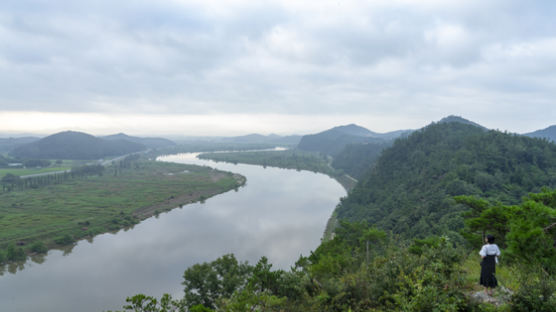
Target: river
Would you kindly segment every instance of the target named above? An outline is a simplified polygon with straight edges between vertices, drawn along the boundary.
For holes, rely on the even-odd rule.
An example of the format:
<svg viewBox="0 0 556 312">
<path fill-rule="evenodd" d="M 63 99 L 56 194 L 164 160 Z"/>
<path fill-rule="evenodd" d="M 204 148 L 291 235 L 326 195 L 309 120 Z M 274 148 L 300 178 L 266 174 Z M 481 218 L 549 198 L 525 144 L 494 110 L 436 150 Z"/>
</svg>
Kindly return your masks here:
<svg viewBox="0 0 556 312">
<path fill-rule="evenodd" d="M 93 240 L 81 240 L 70 251 L 51 250 L 40 262 L 28 261 L 16 273 L 5 271 L 0 278 L 0 311 L 25 312 L 103 311 L 121 309 L 127 296 L 142 293 L 157 296 L 167 292 L 180 299 L 183 293 L 182 276 L 185 269 L 196 263 L 211 261 L 226 253 L 234 253 L 237 259 L 255 264 L 262 256 L 267 256 L 275 268 L 289 269 L 301 254 L 305 255 L 318 246 L 328 218 L 345 192 L 339 183 L 325 175 L 308 172 L 240 164 L 236 165 L 196 159 L 196 154 L 180 154 L 161 157 L 158 160 L 201 165 L 242 174 L 248 179 L 245 186 L 208 199 L 203 203 L 190 204 L 145 220 L 130 229 L 96 236 Z"/>
</svg>

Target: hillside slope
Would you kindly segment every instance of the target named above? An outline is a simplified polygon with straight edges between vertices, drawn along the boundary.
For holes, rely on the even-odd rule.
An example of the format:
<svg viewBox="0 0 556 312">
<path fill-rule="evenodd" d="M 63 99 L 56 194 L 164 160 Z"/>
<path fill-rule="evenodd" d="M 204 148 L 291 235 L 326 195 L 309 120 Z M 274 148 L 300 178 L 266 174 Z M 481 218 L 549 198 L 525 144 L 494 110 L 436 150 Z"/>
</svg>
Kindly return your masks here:
<svg viewBox="0 0 556 312">
<path fill-rule="evenodd" d="M 124 140 L 107 140 L 95 137 L 85 133 L 79 132 L 67 131 L 51 135 L 35 142 L 23 145 L 13 150 L 10 154 L 16 157 L 23 158 L 58 159 L 77 159 L 82 160 L 93 159 L 97 159 L 109 156 L 115 156 L 140 151 L 146 149 L 145 145 Z"/>
<path fill-rule="evenodd" d="M 315 134 L 302 136 L 297 148 L 304 151 L 319 152 L 327 155 L 334 156 L 338 155 L 348 144 L 372 143 L 379 144 L 388 140 L 392 140 L 406 132 L 404 131 L 398 131 L 382 134 L 376 133 L 355 124 L 349 124 L 351 125 L 340 126 Z"/>
<path fill-rule="evenodd" d="M 529 133 L 524 134 L 525 136 L 532 137 L 541 138 L 545 138 L 551 141 L 556 142 L 556 125 L 554 125 L 547 128 Z"/>
<path fill-rule="evenodd" d="M 140 144 L 144 145 L 149 148 L 160 148 L 164 147 L 175 146 L 176 143 L 168 139 L 163 138 L 151 137 L 145 137 L 147 138 L 140 137 L 130 136 L 123 133 L 119 133 L 117 134 L 101 137 L 102 139 L 113 140 L 111 141 L 123 140 Z"/>
<path fill-rule="evenodd" d="M 376 164 L 361 180 L 349 196 L 342 200 L 337 210 L 338 218 L 352 221 L 365 220 L 372 224 L 407 237 L 421 237 L 432 234 L 439 234 L 460 229 L 463 225 L 460 214 L 465 208 L 455 203 L 453 195 L 474 195 L 501 201 L 508 204 L 519 203 L 522 196 L 530 192 L 538 192 L 543 186 L 552 187 L 556 186 L 556 145 L 542 140 L 493 131 L 486 131 L 475 126 L 452 122 L 433 124 L 413 133 L 409 137 L 397 140 L 392 147 L 384 150 Z"/>
</svg>

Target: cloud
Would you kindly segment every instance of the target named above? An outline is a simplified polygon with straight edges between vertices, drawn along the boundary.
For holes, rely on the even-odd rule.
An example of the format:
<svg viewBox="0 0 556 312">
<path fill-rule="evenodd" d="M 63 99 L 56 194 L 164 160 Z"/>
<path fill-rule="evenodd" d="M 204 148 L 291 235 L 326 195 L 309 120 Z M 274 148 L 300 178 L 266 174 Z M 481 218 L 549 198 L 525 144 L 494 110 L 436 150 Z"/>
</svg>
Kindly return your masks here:
<svg viewBox="0 0 556 312">
<path fill-rule="evenodd" d="M 498 111 L 512 109 L 509 119 L 539 111 L 549 112 L 532 119 L 545 123 L 555 116 L 553 105 L 556 56 L 556 4 L 544 1 L 413 1 L 407 0 L 366 2 L 345 0 L 311 2 L 289 1 L 117 1 L 97 1 L 85 0 L 80 2 L 24 0 L 2 2 L 0 10 L 0 111 L 168 114 L 234 114 L 335 115 L 366 114 L 380 116 L 415 114 L 416 118 L 433 120 L 452 113 L 473 117 L 489 116 L 486 120 L 494 120 Z"/>
</svg>

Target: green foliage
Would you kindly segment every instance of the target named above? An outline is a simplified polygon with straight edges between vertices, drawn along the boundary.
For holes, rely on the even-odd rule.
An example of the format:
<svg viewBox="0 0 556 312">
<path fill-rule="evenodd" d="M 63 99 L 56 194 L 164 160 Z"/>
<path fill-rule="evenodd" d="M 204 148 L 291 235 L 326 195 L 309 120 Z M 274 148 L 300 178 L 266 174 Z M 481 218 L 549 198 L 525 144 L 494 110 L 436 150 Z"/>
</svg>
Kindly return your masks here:
<svg viewBox="0 0 556 312">
<path fill-rule="evenodd" d="M 73 243 L 74 241 L 74 239 L 68 234 L 66 234 L 64 235 L 54 239 L 55 243 L 59 245 L 69 245 Z"/>
<path fill-rule="evenodd" d="M 183 284 L 185 287 L 184 291 L 185 293 L 184 299 L 188 307 L 192 307 L 198 305 L 202 305 L 208 308 L 213 309 L 218 306 L 223 299 L 230 298 L 235 291 L 243 289 L 247 283 L 248 274 L 252 271 L 252 267 L 245 263 L 239 263 L 236 259 L 234 255 L 230 254 L 221 257 L 212 262 L 208 263 L 197 264 L 187 269 L 183 276 L 184 280 Z"/>
<path fill-rule="evenodd" d="M 519 290 L 511 296 L 511 312 L 526 312 L 530 311 L 547 312 L 556 312 L 556 279 L 553 275 L 549 275 L 544 272 L 532 272 L 532 270 L 524 270 L 528 274 L 523 274 Z"/>
<path fill-rule="evenodd" d="M 165 294 L 158 300 L 154 297 L 142 294 L 138 294 L 132 297 L 127 297 L 126 302 L 130 303 L 124 306 L 124 310 L 119 312 L 186 312 L 182 301 L 174 300 L 172 298 L 169 294 Z M 213 311 L 209 309 L 205 310 L 197 308 L 189 310 L 191 312 L 195 311 L 200 312 L 208 312 Z"/>
<path fill-rule="evenodd" d="M 44 243 L 40 241 L 36 241 L 38 242 L 35 242 L 31 245 L 30 250 L 32 252 L 40 254 L 46 254 L 48 250 L 48 249 Z"/>
<path fill-rule="evenodd" d="M 373 168 L 367 172 L 350 194 L 342 200 L 337 210 L 338 218 L 351 221 L 365 220 L 371 224 L 407 238 L 446 234 L 455 239 L 459 230 L 464 226 L 461 214 L 467 208 L 453 199 L 453 195 L 472 195 L 499 201 L 505 205 L 518 203 L 524 195 L 530 192 L 539 192 L 543 186 L 556 187 L 556 145 L 543 140 L 493 131 L 486 131 L 474 126 L 457 123 L 440 123 L 431 125 L 405 138 L 399 139 L 389 148 L 385 149 Z"/>
<path fill-rule="evenodd" d="M 498 242 L 503 246 L 508 246 L 504 254 L 508 259 L 534 267 L 538 265 L 548 272 L 555 273 L 556 269 L 556 220 L 556 190 L 545 190 L 537 194 L 531 194 L 523 199 L 522 204 L 515 206 L 506 206 L 499 203 L 490 204 L 483 200 L 466 197 L 460 197 L 456 199 L 472 208 L 466 215 L 467 219 L 464 232 L 469 233 L 467 237 L 473 240 L 474 245 L 478 245 L 483 241 L 477 239 L 478 234 L 473 233 L 495 233 Z"/>
<path fill-rule="evenodd" d="M 342 170 L 354 178 L 359 179 L 364 176 L 367 171 L 374 165 L 384 149 L 389 147 L 393 144 L 393 140 L 382 142 L 374 142 L 355 144 L 349 144 L 336 155 L 331 165 L 336 169 Z"/>
<path fill-rule="evenodd" d="M 19 247 L 14 244 L 12 244 L 7 247 L 6 252 L 6 260 L 11 261 L 22 261 L 26 260 L 26 255 L 23 249 L 24 248 Z"/>
</svg>

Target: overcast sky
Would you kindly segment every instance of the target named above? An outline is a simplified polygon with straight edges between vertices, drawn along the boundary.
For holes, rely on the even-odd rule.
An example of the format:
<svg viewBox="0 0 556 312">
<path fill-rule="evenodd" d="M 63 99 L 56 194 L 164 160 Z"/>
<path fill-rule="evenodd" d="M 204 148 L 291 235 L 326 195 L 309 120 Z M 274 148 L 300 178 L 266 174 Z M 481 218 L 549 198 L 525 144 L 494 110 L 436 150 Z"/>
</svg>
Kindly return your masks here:
<svg viewBox="0 0 556 312">
<path fill-rule="evenodd" d="M 378 132 L 421 127 L 450 114 L 459 115 L 490 128 L 523 133 L 556 124 L 556 1 L 469 0 L 277 1 L 229 0 L 157 1 L 125 0 L 112 1 L 2 0 L 0 4 L 0 134 L 19 133 L 50 133 L 61 130 L 81 130 L 96 134 L 123 132 L 134 134 L 231 135 L 255 132 L 284 134 L 317 132 L 339 124 L 356 123 Z"/>
</svg>

